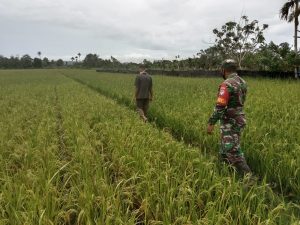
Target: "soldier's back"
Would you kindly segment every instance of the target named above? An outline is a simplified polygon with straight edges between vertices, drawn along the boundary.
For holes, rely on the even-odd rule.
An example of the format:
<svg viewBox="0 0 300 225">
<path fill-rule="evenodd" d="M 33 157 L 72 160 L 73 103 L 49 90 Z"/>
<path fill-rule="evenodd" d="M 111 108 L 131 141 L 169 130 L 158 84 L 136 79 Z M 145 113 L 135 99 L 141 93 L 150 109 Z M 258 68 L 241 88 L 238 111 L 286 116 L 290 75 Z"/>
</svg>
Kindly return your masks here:
<svg viewBox="0 0 300 225">
<path fill-rule="evenodd" d="M 234 74 L 224 81 L 229 91 L 230 96 L 228 104 L 228 108 L 230 108 L 243 107 L 246 99 L 247 89 L 247 83 L 240 77 L 236 74 Z"/>
</svg>

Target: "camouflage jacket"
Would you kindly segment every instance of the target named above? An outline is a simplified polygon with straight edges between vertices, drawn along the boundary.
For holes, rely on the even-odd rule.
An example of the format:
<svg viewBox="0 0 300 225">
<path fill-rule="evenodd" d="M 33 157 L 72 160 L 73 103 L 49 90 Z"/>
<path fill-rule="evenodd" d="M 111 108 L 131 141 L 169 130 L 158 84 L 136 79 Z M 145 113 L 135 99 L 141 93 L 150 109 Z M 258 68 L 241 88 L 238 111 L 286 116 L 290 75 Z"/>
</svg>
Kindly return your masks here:
<svg viewBox="0 0 300 225">
<path fill-rule="evenodd" d="M 246 82 L 235 73 L 231 73 L 228 77 L 219 87 L 217 102 L 214 111 L 209 120 L 209 124 L 215 125 L 218 120 L 220 120 L 222 124 L 228 123 L 236 125 L 239 127 L 244 127 L 246 124 L 245 116 L 243 110 L 244 103 L 246 99 L 247 90 L 247 86 Z"/>
</svg>

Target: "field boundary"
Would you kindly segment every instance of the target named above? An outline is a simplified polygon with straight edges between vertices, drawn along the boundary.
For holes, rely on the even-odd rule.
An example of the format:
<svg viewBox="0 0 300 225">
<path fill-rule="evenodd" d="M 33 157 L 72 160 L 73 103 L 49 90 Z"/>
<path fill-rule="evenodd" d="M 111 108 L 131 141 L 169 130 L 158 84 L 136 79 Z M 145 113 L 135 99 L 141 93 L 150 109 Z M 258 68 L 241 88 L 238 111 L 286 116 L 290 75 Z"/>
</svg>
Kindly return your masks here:
<svg viewBox="0 0 300 225">
<path fill-rule="evenodd" d="M 155 75 L 169 76 L 182 77 L 193 77 L 197 78 L 206 77 L 220 77 L 220 71 L 218 70 L 163 70 L 149 69 L 147 70 L 150 74 Z M 296 79 L 293 71 L 261 71 L 241 70 L 237 70 L 238 74 L 243 77 L 263 78 L 284 79 Z M 96 72 L 123 73 L 128 74 L 138 74 L 138 71 L 134 70 L 114 69 L 103 69 L 99 68 L 101 69 L 96 69 Z"/>
</svg>

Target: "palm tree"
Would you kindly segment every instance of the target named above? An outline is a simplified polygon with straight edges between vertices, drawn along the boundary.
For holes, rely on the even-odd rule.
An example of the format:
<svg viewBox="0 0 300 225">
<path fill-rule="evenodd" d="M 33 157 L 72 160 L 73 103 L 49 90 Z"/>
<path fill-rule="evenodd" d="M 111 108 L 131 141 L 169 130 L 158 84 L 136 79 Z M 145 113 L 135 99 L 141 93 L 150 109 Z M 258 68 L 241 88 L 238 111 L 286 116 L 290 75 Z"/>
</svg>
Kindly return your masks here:
<svg viewBox="0 0 300 225">
<path fill-rule="evenodd" d="M 41 60 L 41 53 L 42 55 L 41 51 L 38 51 L 37 54 Z"/>
<path fill-rule="evenodd" d="M 289 22 L 295 21 L 294 22 L 294 46 L 295 56 L 297 59 L 298 51 L 297 42 L 298 34 L 297 36 L 298 30 L 299 18 L 298 20 L 300 10 L 299 7 L 299 0 L 288 0 L 282 7 L 280 11 L 280 18 Z M 297 79 L 298 75 L 298 68 L 299 67 L 295 66 L 295 76 Z"/>
<path fill-rule="evenodd" d="M 81 53 L 76 54 L 78 55 L 79 60 L 80 62 L 80 59 Z"/>
<path fill-rule="evenodd" d="M 179 71 L 180 67 L 180 63 L 178 62 L 180 58 L 180 55 L 176 55 L 175 57 L 175 61 L 177 64 L 177 68 Z"/>
<path fill-rule="evenodd" d="M 72 63 L 75 59 L 74 57 L 71 57 L 71 58 Z"/>
</svg>

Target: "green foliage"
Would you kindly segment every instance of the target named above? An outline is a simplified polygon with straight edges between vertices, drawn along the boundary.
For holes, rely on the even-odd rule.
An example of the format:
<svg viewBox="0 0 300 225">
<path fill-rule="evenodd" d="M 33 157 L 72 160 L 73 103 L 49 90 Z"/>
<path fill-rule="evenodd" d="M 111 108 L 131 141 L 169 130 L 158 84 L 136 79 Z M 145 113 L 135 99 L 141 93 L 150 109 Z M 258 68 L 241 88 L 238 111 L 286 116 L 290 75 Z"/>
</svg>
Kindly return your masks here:
<svg viewBox="0 0 300 225">
<path fill-rule="evenodd" d="M 280 10 L 280 15 L 281 19 L 283 19 L 289 22 L 295 21 L 293 20 L 296 18 L 298 18 L 299 14 L 299 9 L 297 9 L 295 10 L 296 1 L 298 0 L 287 0 L 289 1 L 285 2 Z M 298 23 L 298 20 L 294 22 Z"/>
<path fill-rule="evenodd" d="M 222 62 L 224 57 L 222 55 L 217 46 L 212 46 L 205 50 L 202 50 L 198 53 L 197 54 L 199 57 L 198 61 L 197 59 L 198 65 L 198 67 L 202 69 L 206 69 L 208 70 L 220 68 L 220 66 Z"/>
<path fill-rule="evenodd" d="M 298 58 L 292 50 L 289 44 L 285 42 L 278 45 L 272 42 L 268 43 L 270 44 L 265 44 L 261 45 L 259 49 L 257 50 L 255 54 L 250 54 L 245 57 L 244 64 L 245 67 L 254 70 L 277 71 L 291 71 L 295 65 L 299 65 Z"/>
<path fill-rule="evenodd" d="M 98 65 L 98 55 L 94 54 L 87 54 L 83 62 L 83 64 L 85 67 L 94 68 L 92 67 L 97 67 Z"/>
<path fill-rule="evenodd" d="M 56 66 L 61 67 L 64 65 L 64 61 L 62 59 L 58 59 L 56 62 Z"/>
<path fill-rule="evenodd" d="M 12 56 L 9 58 L 0 55 L 0 68 L 5 69 L 20 69 L 43 68 L 55 67 L 59 66 L 59 67 L 64 65 L 64 64 L 63 60 L 59 59 L 58 61 L 51 60 L 51 61 L 46 57 L 42 58 L 44 59 L 39 58 L 35 58 L 33 59 L 27 54 L 20 57 L 22 58 Z"/>
<path fill-rule="evenodd" d="M 50 62 L 48 58 L 46 57 L 44 57 L 42 61 L 42 67 L 48 67 L 50 64 Z"/>
<path fill-rule="evenodd" d="M 39 58 L 34 58 L 33 61 L 33 67 L 36 68 L 42 68 L 43 64 L 43 61 Z"/>
<path fill-rule="evenodd" d="M 300 196 L 300 171 L 296 168 L 300 159 L 297 153 L 299 149 L 300 135 L 294 135 L 299 133 L 299 126 L 291 125 L 292 120 L 294 125 L 300 121 L 299 86 L 297 82 L 265 79 L 260 80 L 252 79 L 246 79 L 249 84 L 249 92 L 246 103 L 246 113 L 248 120 L 248 126 L 244 133 L 242 141 L 246 156 L 250 163 L 251 168 L 262 177 L 266 177 L 268 181 L 276 183 L 285 194 L 290 194 L 294 196 Z M 212 137 L 208 137 L 205 130 L 208 118 L 214 106 L 217 89 L 221 79 L 174 78 L 154 76 L 154 90 L 155 100 L 150 109 L 150 117 L 161 127 L 167 127 L 178 139 L 182 138 L 185 142 L 194 144 L 201 147 L 202 151 L 215 155 L 217 154 L 219 139 L 217 133 Z M 133 82 L 134 78 L 132 75 L 116 74 L 98 74 L 94 72 L 89 72 L 81 73 L 71 73 L 73 77 L 94 88 L 102 93 L 119 101 L 131 107 L 134 107 L 134 103 L 130 101 L 133 94 Z M 286 176 L 286 174 L 294 174 L 290 176 Z"/>
<path fill-rule="evenodd" d="M 1 139 L 0 148 L 1 177 L 0 224 L 172 224 L 295 224 L 299 219 L 295 206 L 276 194 L 263 182 L 250 188 L 242 187 L 247 179 L 239 180 L 224 166 L 219 166 L 215 157 L 205 153 L 208 149 L 190 147 L 173 139 L 167 128 L 160 130 L 150 124 L 142 123 L 135 112 L 124 107 L 64 75 L 83 80 L 91 85 L 96 85 L 95 81 L 99 82 L 103 91 L 106 84 L 108 93 L 119 89 L 115 96 L 130 92 L 129 85 L 132 89 L 133 77 L 112 75 L 100 76 L 92 72 L 69 70 L 21 70 L 17 71 L 0 71 L 0 91 L 5 98 L 1 98 L 0 122 L 2 127 L 0 134 Z M 199 125 L 199 121 L 206 116 L 205 110 L 212 100 L 209 96 L 214 88 L 208 85 L 216 84 L 216 80 L 204 79 L 201 89 L 195 88 L 200 84 L 195 79 L 167 78 L 155 78 L 157 87 L 162 83 L 163 89 L 157 89 L 157 105 L 152 108 L 168 113 L 165 118 L 173 118 L 172 113 L 179 116 L 184 107 L 187 113 L 181 114 L 181 119 L 195 115 L 194 104 L 200 106 L 197 119 L 191 122 Z M 173 101 L 174 112 L 167 109 Z M 192 92 L 195 100 L 188 105 Z M 183 98 L 171 98 L 174 94 Z M 166 91 L 166 87 L 172 88 L 170 92 Z M 197 99 L 201 93 L 204 97 Z"/>
<path fill-rule="evenodd" d="M 267 23 L 260 27 L 257 20 L 249 21 L 248 16 L 242 16 L 239 23 L 233 22 L 231 21 L 224 24 L 219 31 L 216 27 L 213 32 L 216 36 L 215 43 L 216 41 L 216 46 L 221 53 L 224 58 L 231 58 L 235 59 L 238 63 L 238 64 L 241 69 L 244 58 L 247 54 L 252 53 L 262 44 L 264 43 L 265 39 L 263 35 L 263 31 L 268 27 Z"/>
<path fill-rule="evenodd" d="M 20 62 L 22 66 L 22 68 L 31 68 L 32 66 L 32 59 L 29 55 L 25 54 L 27 55 L 22 56 L 20 60 Z"/>
</svg>

